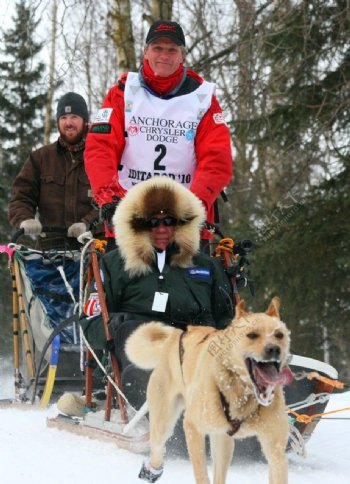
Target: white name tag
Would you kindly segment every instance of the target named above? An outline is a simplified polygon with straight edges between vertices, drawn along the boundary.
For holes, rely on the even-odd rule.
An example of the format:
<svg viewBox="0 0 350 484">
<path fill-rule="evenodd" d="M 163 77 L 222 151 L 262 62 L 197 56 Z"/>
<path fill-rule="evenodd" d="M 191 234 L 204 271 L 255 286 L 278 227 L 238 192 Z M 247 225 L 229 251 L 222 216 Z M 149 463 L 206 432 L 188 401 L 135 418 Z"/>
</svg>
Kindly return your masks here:
<svg viewBox="0 0 350 484">
<path fill-rule="evenodd" d="M 168 298 L 168 293 L 164 293 L 156 292 L 154 298 L 152 308 L 153 311 L 161 312 L 165 312 L 167 302 Z"/>
</svg>

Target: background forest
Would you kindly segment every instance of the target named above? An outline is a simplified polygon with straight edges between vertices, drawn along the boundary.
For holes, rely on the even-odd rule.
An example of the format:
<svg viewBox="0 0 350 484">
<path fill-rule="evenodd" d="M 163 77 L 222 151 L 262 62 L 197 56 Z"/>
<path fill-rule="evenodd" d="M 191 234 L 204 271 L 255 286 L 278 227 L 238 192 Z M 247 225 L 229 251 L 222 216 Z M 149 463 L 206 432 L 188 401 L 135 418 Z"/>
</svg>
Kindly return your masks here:
<svg viewBox="0 0 350 484">
<path fill-rule="evenodd" d="M 92 119 L 107 92 L 122 72 L 137 69 L 140 63 L 145 35 L 151 22 L 160 18 L 179 21 L 184 28 L 188 51 L 186 64 L 217 85 L 217 94 L 230 127 L 234 156 L 234 177 L 227 189 L 228 203 L 221 203 L 221 231 L 237 240 L 250 239 L 255 243 L 250 266 L 255 285 L 255 297 L 245 290 L 242 294 L 252 309 L 263 310 L 270 296 L 279 295 L 282 300 L 282 314 L 292 331 L 292 349 L 295 353 L 325 360 L 337 368 L 343 378 L 350 379 L 350 91 L 350 0 L 147 0 L 106 0 L 99 2 L 88 0 L 21 0 L 16 3 L 2 0 L 0 23 L 0 220 L 2 245 L 10 240 L 11 230 L 7 222 L 7 207 L 13 179 L 29 152 L 56 137 L 55 114 L 57 99 L 67 90 L 75 90 L 87 99 Z M 6 257 L 2 256 L 0 272 L 2 328 L 0 339 L 0 355 L 11 353 L 11 286 Z"/>
</svg>

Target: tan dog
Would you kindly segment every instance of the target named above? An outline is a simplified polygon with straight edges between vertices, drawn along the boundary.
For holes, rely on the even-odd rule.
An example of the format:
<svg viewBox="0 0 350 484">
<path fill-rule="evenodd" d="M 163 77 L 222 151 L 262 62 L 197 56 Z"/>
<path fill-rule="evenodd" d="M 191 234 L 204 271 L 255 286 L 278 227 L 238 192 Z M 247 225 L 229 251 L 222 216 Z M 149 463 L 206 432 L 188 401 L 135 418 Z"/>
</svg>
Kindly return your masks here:
<svg viewBox="0 0 350 484">
<path fill-rule="evenodd" d="M 289 332 L 279 316 L 279 298 L 273 298 L 266 313 L 247 313 L 242 301 L 236 308 L 236 317 L 226 330 L 218 330 L 208 327 L 190 326 L 186 332 L 158 323 L 148 323 L 140 327 L 131 335 L 126 344 L 126 351 L 131 361 L 141 368 L 148 369 L 154 368 L 149 381 L 147 392 L 150 416 L 150 439 L 151 453 L 149 465 L 144 464 L 139 477 L 153 483 L 161 475 L 165 442 L 171 434 L 178 417 L 185 407 L 184 427 L 189 454 L 193 465 L 196 484 L 206 484 L 210 483 L 206 468 L 205 435 L 209 435 L 214 469 L 214 484 L 224 484 L 234 449 L 234 439 L 257 435 L 269 465 L 269 484 L 287 484 L 288 464 L 285 452 L 289 431 L 282 386 L 291 382 L 292 374 L 286 366 L 290 343 Z"/>
</svg>

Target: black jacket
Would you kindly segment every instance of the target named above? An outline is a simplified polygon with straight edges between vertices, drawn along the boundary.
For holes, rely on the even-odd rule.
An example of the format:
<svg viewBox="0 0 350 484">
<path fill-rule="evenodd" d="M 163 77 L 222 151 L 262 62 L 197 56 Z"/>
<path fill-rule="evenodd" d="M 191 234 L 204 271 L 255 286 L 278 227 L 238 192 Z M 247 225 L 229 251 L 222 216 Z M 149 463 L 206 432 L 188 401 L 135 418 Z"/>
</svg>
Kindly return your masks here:
<svg viewBox="0 0 350 484">
<path fill-rule="evenodd" d="M 204 254 L 194 256 L 192 265 L 187 268 L 169 265 L 172 257 L 176 250 L 172 249 L 168 253 L 163 271 L 160 273 L 156 264 L 152 264 L 152 271 L 145 275 L 139 275 L 131 276 L 125 269 L 125 264 L 117 248 L 103 257 L 101 265 L 103 272 L 107 304 L 109 312 L 125 312 L 131 315 L 130 318 L 145 321 L 157 320 L 182 328 L 189 324 L 212 326 L 218 328 L 224 328 L 231 322 L 233 315 L 232 302 L 230 296 L 230 284 L 219 261 Z M 152 308 L 156 292 L 168 294 L 166 306 L 164 312 L 157 311 Z"/>
</svg>

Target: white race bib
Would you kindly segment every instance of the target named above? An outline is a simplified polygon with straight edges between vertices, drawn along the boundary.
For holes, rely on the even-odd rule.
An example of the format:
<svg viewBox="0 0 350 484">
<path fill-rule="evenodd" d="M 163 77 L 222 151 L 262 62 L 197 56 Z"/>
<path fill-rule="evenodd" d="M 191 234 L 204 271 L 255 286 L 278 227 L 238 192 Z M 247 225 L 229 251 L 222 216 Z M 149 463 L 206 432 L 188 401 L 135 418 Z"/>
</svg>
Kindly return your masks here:
<svg viewBox="0 0 350 484">
<path fill-rule="evenodd" d="M 195 140 L 198 125 L 210 106 L 216 85 L 204 81 L 195 91 L 188 94 L 169 99 L 162 99 L 152 94 L 140 84 L 138 73 L 129 73 L 127 79 L 124 92 L 125 110 L 125 122 L 126 142 L 122 157 L 119 174 L 119 183 L 127 190 L 134 185 L 155 176 L 168 176 L 185 186 L 190 187 L 196 167 Z"/>
</svg>

